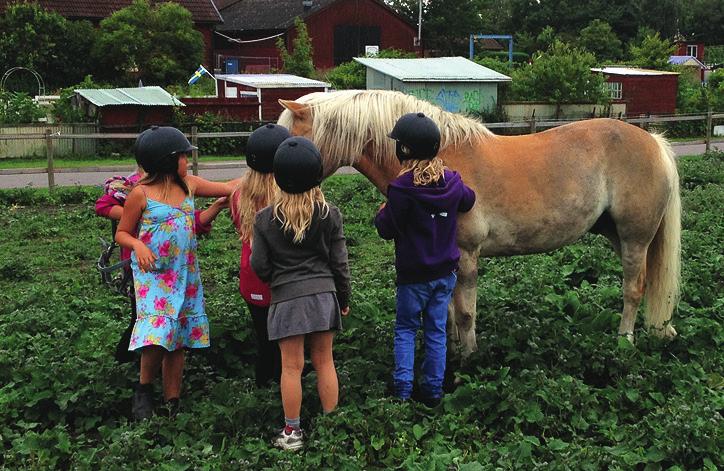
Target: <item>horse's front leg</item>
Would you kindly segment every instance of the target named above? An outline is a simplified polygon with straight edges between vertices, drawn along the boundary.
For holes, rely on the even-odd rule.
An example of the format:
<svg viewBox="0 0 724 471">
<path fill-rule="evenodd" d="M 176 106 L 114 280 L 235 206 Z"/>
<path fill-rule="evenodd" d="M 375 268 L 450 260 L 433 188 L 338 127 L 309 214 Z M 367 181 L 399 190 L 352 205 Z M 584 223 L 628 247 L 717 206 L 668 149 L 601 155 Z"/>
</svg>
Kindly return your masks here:
<svg viewBox="0 0 724 471">
<path fill-rule="evenodd" d="M 480 249 L 468 250 L 461 248 L 457 282 L 449 309 L 448 330 L 448 345 L 455 351 L 456 343 L 459 348 L 459 352 L 463 360 L 477 350 L 475 331 L 476 305 L 477 295 L 477 278 L 478 260 Z"/>
</svg>

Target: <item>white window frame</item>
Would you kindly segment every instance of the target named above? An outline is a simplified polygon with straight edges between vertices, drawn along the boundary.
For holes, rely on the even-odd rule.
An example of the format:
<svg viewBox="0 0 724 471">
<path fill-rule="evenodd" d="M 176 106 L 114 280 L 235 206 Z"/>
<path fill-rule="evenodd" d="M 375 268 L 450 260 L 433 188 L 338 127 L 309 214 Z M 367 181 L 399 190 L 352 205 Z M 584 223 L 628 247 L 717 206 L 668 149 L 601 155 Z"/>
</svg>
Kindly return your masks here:
<svg viewBox="0 0 724 471">
<path fill-rule="evenodd" d="M 688 45 L 686 46 L 687 54 L 688 56 L 697 57 L 698 51 L 698 45 Z"/>
<path fill-rule="evenodd" d="M 612 99 L 622 99 L 622 82 L 606 82 L 607 87 L 609 91 L 610 97 Z"/>
</svg>

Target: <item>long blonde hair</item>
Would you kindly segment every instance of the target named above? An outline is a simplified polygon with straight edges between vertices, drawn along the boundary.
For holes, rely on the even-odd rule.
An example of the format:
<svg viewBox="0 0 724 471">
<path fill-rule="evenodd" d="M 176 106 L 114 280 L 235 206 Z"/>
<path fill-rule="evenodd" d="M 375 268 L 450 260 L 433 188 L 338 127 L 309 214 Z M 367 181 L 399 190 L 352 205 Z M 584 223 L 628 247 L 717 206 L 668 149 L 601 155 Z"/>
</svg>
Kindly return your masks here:
<svg viewBox="0 0 724 471">
<path fill-rule="evenodd" d="M 236 217 L 239 222 L 238 229 L 241 241 L 251 241 L 253 234 L 253 227 L 256 213 L 263 208 L 267 206 L 273 201 L 278 192 L 278 188 L 274 180 L 273 173 L 262 173 L 249 168 L 242 178 L 237 189 L 238 197 L 236 207 Z"/>
<path fill-rule="evenodd" d="M 281 191 L 278 192 L 274 200 L 273 207 L 273 215 L 282 225 L 282 230 L 286 233 L 293 234 L 293 242 L 297 244 L 303 240 L 307 230 L 311 225 L 312 220 L 316 206 L 318 207 L 320 216 L 323 219 L 327 217 L 329 213 L 329 207 L 322 192 L 318 186 L 303 193 L 297 194 L 292 194 Z"/>
<path fill-rule="evenodd" d="M 439 181 L 444 175 L 444 171 L 445 167 L 443 161 L 439 157 L 435 157 L 431 159 L 418 160 L 414 159 L 403 161 L 401 170 L 398 176 L 410 171 L 413 171 L 413 184 L 416 186 L 425 186 Z"/>
</svg>

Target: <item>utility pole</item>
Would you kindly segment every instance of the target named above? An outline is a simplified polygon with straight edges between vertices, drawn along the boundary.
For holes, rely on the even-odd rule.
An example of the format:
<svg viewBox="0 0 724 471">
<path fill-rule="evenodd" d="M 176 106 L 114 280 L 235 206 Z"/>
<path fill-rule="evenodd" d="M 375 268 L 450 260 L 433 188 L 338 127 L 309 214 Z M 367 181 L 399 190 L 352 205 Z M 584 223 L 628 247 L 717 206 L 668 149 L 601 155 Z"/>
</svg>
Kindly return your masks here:
<svg viewBox="0 0 724 471">
<path fill-rule="evenodd" d="M 417 46 L 421 46 L 421 35 L 422 15 L 422 0 L 419 0 L 418 24 L 418 25 Z"/>
</svg>

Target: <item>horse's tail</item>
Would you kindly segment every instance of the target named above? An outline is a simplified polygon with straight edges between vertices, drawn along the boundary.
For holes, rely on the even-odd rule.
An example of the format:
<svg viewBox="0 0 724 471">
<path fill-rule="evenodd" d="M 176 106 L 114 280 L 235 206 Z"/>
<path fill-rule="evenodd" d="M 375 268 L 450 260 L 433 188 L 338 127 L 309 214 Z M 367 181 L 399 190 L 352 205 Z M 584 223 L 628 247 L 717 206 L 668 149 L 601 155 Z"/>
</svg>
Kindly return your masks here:
<svg viewBox="0 0 724 471">
<path fill-rule="evenodd" d="M 660 336 L 675 336 L 676 332 L 669 322 L 679 298 L 681 253 L 681 204 L 679 190 L 679 177 L 673 150 L 670 145 L 661 135 L 653 135 L 658 145 L 659 153 L 668 174 L 671 191 L 668 203 L 658 229 L 648 249 L 647 260 L 644 318 L 646 325 L 653 334 Z"/>
</svg>

